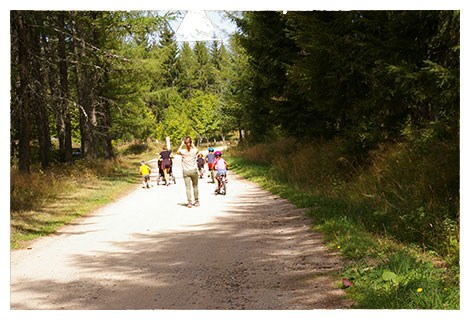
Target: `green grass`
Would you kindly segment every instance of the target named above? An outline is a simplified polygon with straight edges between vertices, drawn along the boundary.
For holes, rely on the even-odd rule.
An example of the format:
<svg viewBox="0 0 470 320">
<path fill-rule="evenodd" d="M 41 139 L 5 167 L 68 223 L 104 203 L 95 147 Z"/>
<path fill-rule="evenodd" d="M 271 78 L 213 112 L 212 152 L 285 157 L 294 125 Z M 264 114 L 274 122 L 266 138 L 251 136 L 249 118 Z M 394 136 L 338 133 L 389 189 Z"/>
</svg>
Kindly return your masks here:
<svg viewBox="0 0 470 320">
<path fill-rule="evenodd" d="M 353 285 L 345 289 L 349 298 L 353 299 L 355 308 L 372 309 L 459 309 L 459 265 L 446 265 L 431 252 L 423 251 L 419 246 L 408 243 L 402 243 L 382 232 L 373 233 L 360 220 L 361 212 L 353 212 L 362 209 L 353 203 L 349 203 L 347 197 L 330 197 L 323 195 L 319 196 L 292 183 L 272 166 L 247 160 L 241 157 L 231 156 L 227 157 L 231 170 L 252 181 L 258 183 L 261 187 L 289 200 L 298 207 L 310 208 L 308 215 L 314 220 L 313 228 L 324 235 L 328 248 L 343 255 L 348 263 L 338 278 L 338 286 L 342 286 L 340 278 L 350 279 Z"/>
<path fill-rule="evenodd" d="M 383 255 L 379 263 L 374 266 L 359 263 L 349 266 L 345 271 L 343 276 L 351 280 L 354 285 L 346 290 L 357 303 L 355 307 L 369 309 L 373 308 L 394 309 L 459 309 L 459 287 L 446 278 L 444 268 L 437 268 L 430 262 L 424 262 L 417 257 L 400 250 L 389 255 Z"/>
<path fill-rule="evenodd" d="M 47 201 L 37 208 L 23 211 L 11 211 L 11 248 L 14 249 L 22 248 L 26 241 L 32 240 L 38 237 L 54 233 L 57 229 L 78 217 L 82 216 L 114 200 L 134 185 L 136 180 L 132 183 L 124 180 L 118 180 L 111 182 L 97 178 L 88 183 L 84 183 L 73 187 L 64 192 L 59 193 L 55 198 Z"/>
<path fill-rule="evenodd" d="M 67 165 L 58 165 L 46 172 L 36 169 L 28 176 L 19 174 L 15 168 L 11 168 L 10 217 L 10 249 L 24 248 L 28 242 L 39 237 L 54 233 L 62 226 L 121 197 L 134 187 L 141 180 L 138 171 L 140 160 L 149 160 L 155 157 L 155 150 L 149 150 L 145 149 L 146 153 L 138 154 L 131 152 L 124 157 L 109 161 L 101 160 L 94 161 L 78 160 L 71 166 Z"/>
</svg>

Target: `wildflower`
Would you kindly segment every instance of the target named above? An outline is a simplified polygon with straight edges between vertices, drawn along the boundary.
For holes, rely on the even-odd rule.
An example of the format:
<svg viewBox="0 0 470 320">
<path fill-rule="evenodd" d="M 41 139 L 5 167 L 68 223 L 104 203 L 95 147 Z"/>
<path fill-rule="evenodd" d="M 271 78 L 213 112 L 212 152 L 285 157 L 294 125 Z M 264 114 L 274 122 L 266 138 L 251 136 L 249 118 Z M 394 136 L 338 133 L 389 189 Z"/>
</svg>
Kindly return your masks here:
<svg viewBox="0 0 470 320">
<path fill-rule="evenodd" d="M 448 289 L 449 288 L 444 288 L 444 291 L 447 291 Z"/>
<path fill-rule="evenodd" d="M 417 291 L 419 293 L 423 291 L 423 289 L 422 288 L 418 288 Z"/>
<path fill-rule="evenodd" d="M 336 247 L 339 249 L 342 247 L 339 245 Z"/>
<path fill-rule="evenodd" d="M 343 278 L 342 281 L 345 287 L 347 288 L 352 286 L 352 283 L 349 279 Z"/>
</svg>

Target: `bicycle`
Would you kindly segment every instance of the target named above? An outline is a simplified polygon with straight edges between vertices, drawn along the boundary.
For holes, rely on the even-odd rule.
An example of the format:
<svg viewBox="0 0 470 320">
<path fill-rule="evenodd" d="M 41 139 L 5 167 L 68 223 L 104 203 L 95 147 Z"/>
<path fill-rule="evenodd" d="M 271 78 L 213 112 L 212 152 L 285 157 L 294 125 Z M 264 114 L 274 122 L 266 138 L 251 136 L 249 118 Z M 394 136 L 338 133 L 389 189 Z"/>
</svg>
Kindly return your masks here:
<svg viewBox="0 0 470 320">
<path fill-rule="evenodd" d="M 216 177 L 217 183 L 217 187 L 215 191 L 216 194 L 219 194 L 226 195 L 227 191 L 227 178 L 226 174 L 222 174 Z"/>
</svg>

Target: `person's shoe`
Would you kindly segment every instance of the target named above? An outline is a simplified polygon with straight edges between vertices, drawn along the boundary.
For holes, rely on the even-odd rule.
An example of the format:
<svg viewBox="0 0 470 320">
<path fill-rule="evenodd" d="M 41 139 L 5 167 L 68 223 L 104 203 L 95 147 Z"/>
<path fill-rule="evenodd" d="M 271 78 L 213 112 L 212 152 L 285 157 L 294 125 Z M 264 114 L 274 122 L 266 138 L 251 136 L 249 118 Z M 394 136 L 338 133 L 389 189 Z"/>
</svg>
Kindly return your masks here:
<svg viewBox="0 0 470 320">
<path fill-rule="evenodd" d="M 190 201 L 187 206 L 189 208 L 193 207 L 192 206 L 192 204 Z"/>
<path fill-rule="evenodd" d="M 195 207 L 199 207 L 200 205 L 199 201 L 196 201 L 194 204 Z"/>
</svg>

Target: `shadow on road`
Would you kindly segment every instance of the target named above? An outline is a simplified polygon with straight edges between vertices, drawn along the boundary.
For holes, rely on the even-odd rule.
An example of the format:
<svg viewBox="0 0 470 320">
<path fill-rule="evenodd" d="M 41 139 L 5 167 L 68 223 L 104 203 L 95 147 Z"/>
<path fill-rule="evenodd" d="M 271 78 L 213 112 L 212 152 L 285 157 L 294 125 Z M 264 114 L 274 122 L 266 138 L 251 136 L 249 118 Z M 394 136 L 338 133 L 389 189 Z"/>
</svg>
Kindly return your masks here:
<svg viewBox="0 0 470 320">
<path fill-rule="evenodd" d="M 339 259 L 323 247 L 321 235 L 311 231 L 310 220 L 303 215 L 304 211 L 296 208 L 291 204 L 264 191 L 257 191 L 243 194 L 230 202 L 223 214 L 211 222 L 194 226 L 187 230 L 179 230 L 138 233 L 132 234 L 132 240 L 113 241 L 114 252 L 93 252 L 73 255 L 69 263 L 80 271 L 75 278 L 64 283 L 48 280 L 16 284 L 15 290 L 34 290 L 43 297 L 45 304 L 60 306 L 65 309 L 203 309 L 207 310 L 222 309 L 318 309 L 331 308 L 335 309 L 347 307 L 346 301 L 341 298 L 343 292 L 332 285 L 331 275 L 341 267 Z M 21 303 L 12 303 L 12 309 L 23 309 L 27 307 Z M 194 209 L 188 209 L 188 214 L 198 214 Z"/>
</svg>

